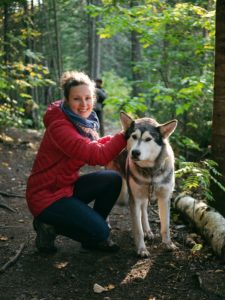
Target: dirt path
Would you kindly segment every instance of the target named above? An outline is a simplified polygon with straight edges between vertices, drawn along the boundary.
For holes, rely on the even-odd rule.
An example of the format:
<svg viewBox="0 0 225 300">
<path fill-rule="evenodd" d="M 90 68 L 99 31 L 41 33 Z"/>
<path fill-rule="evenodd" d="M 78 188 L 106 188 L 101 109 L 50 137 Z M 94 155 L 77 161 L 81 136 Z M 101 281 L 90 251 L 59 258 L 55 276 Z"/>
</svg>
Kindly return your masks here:
<svg viewBox="0 0 225 300">
<path fill-rule="evenodd" d="M 41 136 L 38 132 L 11 129 L 0 133 L 0 190 L 4 195 L 0 195 L 0 204 L 7 205 L 12 208 L 14 212 L 0 206 L 0 269 L 12 258 L 24 243 L 24 247 L 16 261 L 0 274 L 0 300 L 56 300 L 91 300 L 95 299 L 116 300 L 147 300 L 152 299 L 179 300 L 183 299 L 198 300 L 208 300 L 225 299 L 225 266 L 211 251 L 210 247 L 188 226 L 184 224 L 176 213 L 172 211 L 172 236 L 174 241 L 178 246 L 178 250 L 174 252 L 165 252 L 160 246 L 160 238 L 148 244 L 151 254 L 151 259 L 141 259 L 136 256 L 130 228 L 130 216 L 127 208 L 115 207 L 111 217 L 111 222 L 115 239 L 122 248 L 118 253 L 109 255 L 98 252 L 81 253 L 79 244 L 71 240 L 61 237 L 57 237 L 58 252 L 53 256 L 39 255 L 34 246 L 35 233 L 32 228 L 32 217 L 27 209 L 24 195 L 27 179 Z M 150 221 L 155 232 L 159 231 L 159 217 L 155 214 L 156 206 L 154 210 L 150 212 Z M 97 295 L 93 291 L 93 286 L 96 282 L 109 290 Z M 201 251 L 192 252 L 192 240 L 203 245 Z M 19 196 L 7 196 L 3 193 L 13 193 Z"/>
</svg>

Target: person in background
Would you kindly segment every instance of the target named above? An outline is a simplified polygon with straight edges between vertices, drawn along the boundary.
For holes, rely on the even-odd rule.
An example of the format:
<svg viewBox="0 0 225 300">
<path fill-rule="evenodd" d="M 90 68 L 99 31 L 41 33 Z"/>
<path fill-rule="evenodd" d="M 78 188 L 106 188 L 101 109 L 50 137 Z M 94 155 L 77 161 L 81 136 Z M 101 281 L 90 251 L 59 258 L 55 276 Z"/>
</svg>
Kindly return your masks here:
<svg viewBox="0 0 225 300">
<path fill-rule="evenodd" d="M 103 80 L 99 78 L 98 77 L 95 81 L 96 85 L 96 101 L 94 109 L 98 117 L 100 125 L 100 135 L 103 136 L 104 136 L 104 113 L 103 109 L 104 105 L 104 100 L 105 100 L 107 96 L 102 86 L 103 84 Z"/>
<path fill-rule="evenodd" d="M 36 247 L 40 252 L 51 253 L 57 250 L 54 243 L 57 235 L 63 235 L 81 243 L 84 249 L 94 249 L 111 252 L 119 251 L 119 247 L 110 239 L 110 229 L 106 219 L 110 213 L 120 193 L 122 182 L 121 176 L 117 172 L 105 169 L 82 175 L 78 175 L 80 168 L 85 165 L 93 166 L 97 165 L 104 166 L 116 157 L 126 145 L 125 137 L 123 130 L 113 136 L 98 137 L 99 121 L 93 109 L 95 102 L 95 84 L 85 73 L 73 71 L 62 73 L 61 84 L 64 94 L 64 99 L 53 103 L 48 107 L 44 117 L 45 132 L 35 159 L 32 170 L 27 182 L 26 197 L 29 208 L 34 217 L 33 224 L 36 234 Z M 93 201 L 93 208 L 87 205 Z"/>
</svg>

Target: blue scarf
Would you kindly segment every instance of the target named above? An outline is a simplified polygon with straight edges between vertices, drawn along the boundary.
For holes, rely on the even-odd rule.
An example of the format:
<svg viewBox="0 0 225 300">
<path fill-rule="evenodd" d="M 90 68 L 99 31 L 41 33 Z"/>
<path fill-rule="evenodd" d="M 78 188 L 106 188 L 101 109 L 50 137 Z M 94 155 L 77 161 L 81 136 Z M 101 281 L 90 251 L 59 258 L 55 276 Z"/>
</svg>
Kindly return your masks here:
<svg viewBox="0 0 225 300">
<path fill-rule="evenodd" d="M 81 117 L 77 114 L 72 111 L 63 101 L 60 106 L 62 110 L 68 118 L 70 120 L 81 135 L 90 139 L 91 140 L 96 140 L 98 137 L 98 131 L 100 126 L 99 125 L 99 121 L 96 113 L 93 111 L 87 119 Z"/>
</svg>

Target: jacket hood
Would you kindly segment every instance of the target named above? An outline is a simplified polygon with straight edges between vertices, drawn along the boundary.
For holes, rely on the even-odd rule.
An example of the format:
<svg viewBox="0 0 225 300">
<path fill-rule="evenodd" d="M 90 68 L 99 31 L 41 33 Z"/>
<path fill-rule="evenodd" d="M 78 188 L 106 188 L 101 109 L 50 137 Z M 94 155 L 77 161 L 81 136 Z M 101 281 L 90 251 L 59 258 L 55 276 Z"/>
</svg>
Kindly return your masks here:
<svg viewBox="0 0 225 300">
<path fill-rule="evenodd" d="M 43 118 L 44 124 L 46 128 L 50 126 L 53 122 L 60 120 L 62 120 L 66 118 L 65 114 L 63 113 L 60 106 L 63 101 L 64 100 L 59 100 L 54 102 L 49 105 L 45 114 Z"/>
</svg>

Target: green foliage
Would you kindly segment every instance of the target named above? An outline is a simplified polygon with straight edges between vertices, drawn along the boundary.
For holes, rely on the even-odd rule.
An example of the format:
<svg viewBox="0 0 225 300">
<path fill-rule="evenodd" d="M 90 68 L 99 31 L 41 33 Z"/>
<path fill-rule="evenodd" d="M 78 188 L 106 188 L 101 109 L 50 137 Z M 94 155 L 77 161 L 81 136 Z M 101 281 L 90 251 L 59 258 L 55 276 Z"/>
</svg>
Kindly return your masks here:
<svg viewBox="0 0 225 300">
<path fill-rule="evenodd" d="M 19 107 L 18 108 L 18 104 L 15 100 L 11 101 L 10 102 L 8 98 L 3 104 L 0 104 L 0 127 L 3 126 L 9 126 L 21 127 L 23 122 L 23 109 Z"/>
<path fill-rule="evenodd" d="M 27 105 L 27 100 L 31 100 L 32 104 L 33 105 L 29 104 L 29 114 L 35 107 L 35 102 L 32 98 L 32 96 L 29 91 L 32 88 L 36 87 L 54 85 L 55 83 L 47 77 L 49 74 L 48 69 L 39 63 L 25 64 L 21 61 L 16 61 L 5 66 L 0 64 L 0 82 L 1 90 L 0 94 L 1 98 L 0 107 L 0 126 L 30 126 L 31 120 L 27 119 L 26 109 Z"/>
<path fill-rule="evenodd" d="M 181 150 L 182 154 L 199 151 L 210 143 L 213 92 L 214 51 L 215 22 L 214 18 L 215 8 L 215 1 L 181 1 L 140 0 L 132 8 L 129 1 L 119 0 L 103 0 L 99 6 L 95 5 L 85 6 L 86 1 L 70 0 L 58 0 L 56 3 L 62 49 L 64 70 L 87 70 L 87 44 L 89 16 L 100 17 L 97 30 L 101 38 L 101 65 L 104 78 L 104 86 L 108 94 L 105 107 L 107 117 L 114 116 L 118 119 L 118 111 L 124 110 L 133 115 L 143 112 L 148 116 L 155 117 L 160 123 L 176 117 L 179 123 L 176 133 L 176 145 Z M 34 91 L 41 87 L 48 86 L 53 86 L 53 81 L 58 80 L 56 57 L 54 17 L 54 12 L 51 1 L 41 1 L 39 5 L 34 5 L 34 10 L 25 15 L 23 2 L 10 1 L 10 19 L 7 40 L 9 60 L 6 66 L 3 62 L 5 53 L 1 42 L 0 55 L 2 62 L 0 68 L 0 96 L 3 103 L 8 99 L 7 106 L 15 100 L 18 106 L 22 109 L 25 101 L 31 98 L 40 105 L 39 96 L 34 97 Z M 141 53 L 142 60 L 131 65 L 131 46 L 130 34 L 134 30 L 142 46 Z M 132 75 L 131 70 L 143 73 L 144 80 L 137 83 L 143 92 L 135 98 L 131 98 Z M 51 91 L 50 100 L 55 99 L 57 87 Z M 114 78 L 110 74 L 114 68 Z M 3 30 L 3 23 L 0 21 L 0 25 Z"/>
<path fill-rule="evenodd" d="M 24 10 L 25 0 L 24 3 L 20 2 L 17 7 L 11 3 L 7 2 L 8 18 L 7 31 L 0 49 L 0 55 L 1 59 L 0 66 L 0 126 L 34 126 L 33 121 L 34 115 L 37 114 L 38 107 L 36 103 L 38 99 L 34 99 L 37 88 L 56 85 L 54 81 L 50 79 L 50 75 L 48 67 L 45 66 L 44 61 L 45 59 L 42 53 L 33 50 L 34 41 L 38 41 L 41 35 L 39 31 L 35 29 L 34 23 L 31 15 L 24 15 Z M 37 115 L 34 119 L 38 120 Z"/>
<path fill-rule="evenodd" d="M 103 74 L 104 88 L 107 94 L 107 99 L 104 101 L 106 114 L 108 118 L 110 117 L 115 120 L 118 120 L 118 115 L 120 111 L 124 111 L 132 115 L 135 115 L 137 111 L 146 111 L 145 99 L 143 97 L 135 98 L 131 98 L 130 94 L 131 92 L 131 85 L 126 78 L 121 78 L 113 71 L 110 72 L 106 72 Z"/>
<path fill-rule="evenodd" d="M 179 135 L 179 137 L 176 133 L 176 143 L 182 153 L 182 151 L 183 149 L 183 152 L 188 151 L 195 150 L 200 152 L 201 150 L 198 143 L 197 143 L 193 140 L 190 138 L 186 136 L 183 136 Z"/>
<path fill-rule="evenodd" d="M 199 243 L 195 243 L 193 247 L 192 246 L 191 251 L 192 255 L 196 255 L 201 249 L 202 251 L 203 245 Z"/>
<path fill-rule="evenodd" d="M 122 106 L 126 111 L 126 105 L 129 112 L 131 102 L 134 115 L 139 109 L 139 103 L 147 106 L 146 115 L 154 116 L 161 122 L 173 118 L 177 118 L 179 122 L 178 131 L 181 137 L 178 141 L 184 150 L 190 146 L 195 150 L 205 147 L 210 143 L 211 133 L 211 120 L 212 112 L 214 67 L 215 3 L 213 2 L 205 8 L 205 3 L 201 6 L 201 1 L 189 3 L 175 3 L 167 1 L 150 1 L 144 0 L 132 7 L 124 1 L 104 1 L 102 6 L 88 6 L 89 11 L 92 16 L 100 16 L 102 21 L 99 25 L 98 32 L 102 40 L 111 39 L 123 33 L 128 35 L 131 31 L 135 31 L 138 35 L 139 40 L 142 45 L 142 61 L 133 66 L 136 71 L 141 70 L 145 75 L 146 80 L 138 84 L 144 89 L 141 97 L 133 100 L 139 101 L 137 106 L 133 105 L 133 101 L 124 101 Z M 119 101 L 118 108 L 122 105 Z"/>
<path fill-rule="evenodd" d="M 199 197 L 206 201 L 210 201 L 214 200 L 210 188 L 211 181 L 213 181 L 219 188 L 225 192 L 225 188 L 218 179 L 221 175 L 217 170 L 217 166 L 218 166 L 216 162 L 212 160 L 205 160 L 198 162 L 180 162 L 177 171 L 175 172 L 176 176 L 177 184 L 179 191 L 185 194 L 192 195 L 197 193 Z"/>
<path fill-rule="evenodd" d="M 87 59 L 88 45 L 87 41 L 88 29 L 88 24 L 87 15 L 85 9 L 84 1 L 76 0 L 58 0 L 57 3 L 58 8 L 57 12 L 59 21 L 60 30 L 61 44 L 63 47 L 63 55 L 62 57 L 64 70 L 75 70 L 87 71 Z M 52 16 L 53 13 L 50 7 L 49 9 L 49 16 Z M 54 34 L 50 32 L 49 34 Z M 49 54 L 51 57 L 51 52 Z"/>
</svg>

